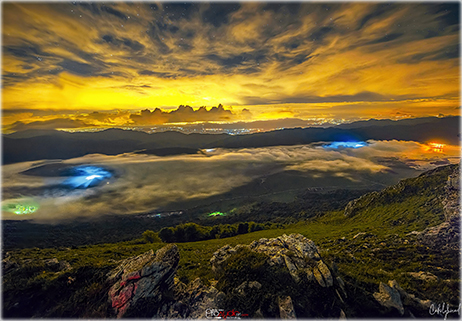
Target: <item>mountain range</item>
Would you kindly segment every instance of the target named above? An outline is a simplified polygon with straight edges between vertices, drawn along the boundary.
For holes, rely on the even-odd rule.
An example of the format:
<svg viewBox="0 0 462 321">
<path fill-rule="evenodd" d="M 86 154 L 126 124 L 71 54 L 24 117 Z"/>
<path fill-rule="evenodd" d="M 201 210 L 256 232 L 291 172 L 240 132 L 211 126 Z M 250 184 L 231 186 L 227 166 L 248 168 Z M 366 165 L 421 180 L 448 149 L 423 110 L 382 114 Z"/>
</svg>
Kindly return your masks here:
<svg viewBox="0 0 462 321">
<path fill-rule="evenodd" d="M 460 116 L 441 117 L 432 117 L 409 119 L 396 121 L 388 120 L 370 120 L 324 128 L 311 127 L 305 128 L 294 128 L 242 135 L 214 134 L 186 134 L 172 131 L 155 133 L 150 134 L 138 131 L 117 129 L 109 129 L 98 132 L 78 132 L 74 133 L 52 130 L 29 130 L 3 135 L 3 152 L 2 159 L 4 164 L 45 159 L 67 159 L 95 153 L 110 155 L 147 150 L 151 154 L 168 155 L 184 153 L 187 147 L 186 153 L 191 153 L 191 149 L 220 148 L 250 148 L 283 145 L 291 145 L 306 144 L 323 141 L 363 141 L 371 139 L 376 140 L 396 140 L 415 141 L 423 143 L 434 141 L 455 145 L 460 144 Z"/>
</svg>

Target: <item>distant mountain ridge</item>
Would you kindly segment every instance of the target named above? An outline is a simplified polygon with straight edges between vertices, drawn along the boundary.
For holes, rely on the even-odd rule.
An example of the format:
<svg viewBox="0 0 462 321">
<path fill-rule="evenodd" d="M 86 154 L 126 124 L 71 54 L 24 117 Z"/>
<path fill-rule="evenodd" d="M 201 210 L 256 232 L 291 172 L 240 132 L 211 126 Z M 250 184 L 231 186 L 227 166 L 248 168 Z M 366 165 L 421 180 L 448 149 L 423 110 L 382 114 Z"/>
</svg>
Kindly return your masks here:
<svg viewBox="0 0 462 321">
<path fill-rule="evenodd" d="M 85 132 L 71 133 L 59 131 L 41 130 L 28 130 L 7 135 L 3 135 L 3 164 L 44 159 L 66 159 L 96 153 L 111 155 L 136 151 L 144 149 L 151 150 L 163 148 L 192 148 L 196 149 L 220 147 L 225 148 L 248 148 L 287 145 L 307 144 L 320 141 L 371 140 L 410 140 L 424 143 L 436 139 L 455 145 L 460 144 L 460 115 L 441 118 L 434 117 L 410 119 L 395 121 L 372 120 L 324 128 L 311 127 L 286 129 L 253 134 L 239 135 L 217 134 L 187 134 L 171 131 L 150 134 L 133 130 L 111 129 L 98 132 Z"/>
</svg>

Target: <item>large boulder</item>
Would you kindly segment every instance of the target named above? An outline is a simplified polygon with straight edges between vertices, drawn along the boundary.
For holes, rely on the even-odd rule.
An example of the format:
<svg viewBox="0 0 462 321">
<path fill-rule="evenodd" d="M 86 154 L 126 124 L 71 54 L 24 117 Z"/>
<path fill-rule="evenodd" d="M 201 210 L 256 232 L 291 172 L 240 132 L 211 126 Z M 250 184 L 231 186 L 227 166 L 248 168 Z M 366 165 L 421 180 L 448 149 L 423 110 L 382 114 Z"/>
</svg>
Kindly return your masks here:
<svg viewBox="0 0 462 321">
<path fill-rule="evenodd" d="M 296 282 L 300 282 L 303 277 L 310 281 L 315 280 L 323 287 L 329 287 L 333 285 L 333 278 L 330 270 L 321 258 L 317 247 L 314 242 L 299 234 L 292 234 L 288 236 L 284 234 L 280 237 L 269 239 L 264 238 L 254 241 L 249 245 L 238 245 L 234 247 L 227 245 L 221 248 L 214 253 L 210 261 L 212 265 L 212 270 L 216 272 L 220 271 L 224 262 L 241 248 L 247 248 L 254 252 L 266 254 L 268 257 L 268 265 L 275 265 L 285 267 Z"/>
<path fill-rule="evenodd" d="M 379 292 L 375 292 L 373 295 L 376 300 L 384 307 L 392 309 L 392 308 L 397 309 L 401 316 L 404 314 L 404 309 L 399 292 L 395 289 L 381 282 L 380 283 L 379 288 Z"/>
<path fill-rule="evenodd" d="M 152 250 L 138 256 L 126 259 L 117 267 L 108 274 L 108 281 L 114 284 L 109 291 L 109 300 L 117 318 L 134 316 L 135 317 L 152 317 L 157 309 L 165 298 L 166 289 L 172 288 L 174 276 L 178 267 L 179 258 L 179 254 L 177 246 L 173 244 L 164 247 L 155 252 Z"/>
<path fill-rule="evenodd" d="M 324 317 L 339 318 L 347 297 L 345 283 L 322 258 L 319 249 L 312 241 L 300 234 L 284 235 L 275 238 L 254 240 L 250 245 L 224 246 L 215 252 L 210 260 L 212 268 L 216 275 L 227 299 L 225 308 L 240 309 L 252 317 L 261 318 L 311 318 Z M 234 281 L 239 278 L 240 283 Z"/>
<path fill-rule="evenodd" d="M 373 296 L 382 307 L 391 312 L 396 311 L 402 316 L 407 317 L 417 316 L 428 317 L 428 311 L 432 303 L 430 300 L 423 300 L 412 294 L 409 294 L 400 287 L 396 280 L 389 280 L 388 284 L 380 283 L 379 288 L 379 292 L 375 292 Z"/>
</svg>

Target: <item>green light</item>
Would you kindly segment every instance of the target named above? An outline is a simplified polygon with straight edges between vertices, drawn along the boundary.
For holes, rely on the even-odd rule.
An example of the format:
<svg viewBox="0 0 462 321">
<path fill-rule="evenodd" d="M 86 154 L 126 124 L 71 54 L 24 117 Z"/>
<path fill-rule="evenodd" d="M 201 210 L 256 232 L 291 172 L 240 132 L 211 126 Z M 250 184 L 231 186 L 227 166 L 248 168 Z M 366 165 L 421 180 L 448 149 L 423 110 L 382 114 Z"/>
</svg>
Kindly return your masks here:
<svg viewBox="0 0 462 321">
<path fill-rule="evenodd" d="M 227 215 L 221 212 L 218 211 L 208 214 L 210 216 L 223 216 Z"/>
<path fill-rule="evenodd" d="M 5 211 L 13 213 L 17 215 L 20 215 L 31 214 L 37 211 L 39 208 L 38 204 L 32 200 L 28 199 L 24 199 L 20 200 L 12 200 L 6 201 L 7 203 L 2 206 L 2 210 Z"/>
</svg>

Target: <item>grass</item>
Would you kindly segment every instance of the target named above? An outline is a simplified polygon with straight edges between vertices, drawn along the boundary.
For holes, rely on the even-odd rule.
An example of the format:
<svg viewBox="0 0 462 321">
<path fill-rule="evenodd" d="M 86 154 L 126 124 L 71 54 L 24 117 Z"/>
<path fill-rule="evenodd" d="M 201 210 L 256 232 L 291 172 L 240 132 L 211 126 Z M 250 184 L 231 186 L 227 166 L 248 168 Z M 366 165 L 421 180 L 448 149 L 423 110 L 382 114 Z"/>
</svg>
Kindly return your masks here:
<svg viewBox="0 0 462 321">
<path fill-rule="evenodd" d="M 443 253 L 417 244 L 413 235 L 406 235 L 415 230 L 419 231 L 443 222 L 444 216 L 441 204 L 435 195 L 439 195 L 447 177 L 447 170 L 429 178 L 420 177 L 406 181 L 402 190 L 414 191 L 413 185 L 418 186 L 417 193 L 413 192 L 394 200 L 386 195 L 378 202 L 374 202 L 351 217 L 345 217 L 342 211 L 329 212 L 319 217 L 288 225 L 283 228 L 258 231 L 227 238 L 184 243 L 177 243 L 180 253 L 180 260 L 177 277 L 186 283 L 199 277 L 207 284 L 217 276 L 212 273 L 209 261 L 215 251 L 225 245 L 249 244 L 255 239 L 276 237 L 284 234 L 299 233 L 314 241 L 321 248 L 321 254 L 326 261 L 336 265 L 352 294 L 358 296 L 365 291 L 369 294 L 378 291 L 378 283 L 396 279 L 403 289 L 423 299 L 430 299 L 437 303 L 446 302 L 456 307 L 460 299 L 459 253 L 450 251 Z M 142 238 L 131 241 L 66 248 L 25 249 L 9 251 L 9 259 L 22 267 L 6 274 L 3 279 L 4 307 L 14 317 L 79 316 L 95 317 L 104 316 L 107 297 L 107 286 L 104 282 L 107 271 L 116 266 L 120 260 L 163 247 L 166 243 L 145 243 Z M 30 297 L 28 302 L 34 300 L 49 305 L 48 311 L 34 305 L 18 314 L 13 313 L 17 298 L 24 298 L 27 293 Z M 58 271 L 42 261 L 53 258 L 69 262 L 73 269 L 68 271 Z M 426 282 L 410 276 L 409 272 L 428 271 L 438 277 L 437 281 Z M 82 304 L 90 304 L 89 297 L 96 303 L 80 314 Z M 74 287 L 75 292 L 70 291 L 68 284 L 69 279 L 76 279 Z M 397 190 L 389 189 L 388 194 L 396 194 Z M 65 293 L 57 298 L 55 291 Z M 356 237 L 357 233 L 366 233 Z"/>
</svg>

